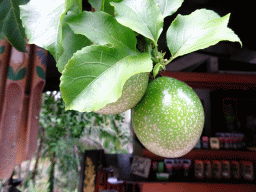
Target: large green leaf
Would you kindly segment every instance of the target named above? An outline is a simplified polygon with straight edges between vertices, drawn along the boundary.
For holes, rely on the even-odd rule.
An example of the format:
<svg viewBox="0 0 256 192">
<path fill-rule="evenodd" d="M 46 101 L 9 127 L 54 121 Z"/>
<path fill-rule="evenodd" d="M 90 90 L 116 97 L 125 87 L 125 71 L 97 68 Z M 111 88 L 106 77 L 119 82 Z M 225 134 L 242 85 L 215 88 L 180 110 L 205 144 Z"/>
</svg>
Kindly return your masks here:
<svg viewBox="0 0 256 192">
<path fill-rule="evenodd" d="M 171 15 L 175 13 L 182 4 L 184 0 L 154 0 L 157 4 L 159 7 L 164 18 Z"/>
<path fill-rule="evenodd" d="M 82 48 L 87 46 L 91 44 L 90 40 L 87 39 L 84 35 L 76 34 L 72 31 L 68 25 L 64 25 L 62 31 L 63 29 L 63 43 L 64 51 L 62 55 L 60 57 L 56 64 L 58 68 L 58 69 L 61 73 L 64 69 L 64 67 L 68 62 L 71 57 L 72 57 L 75 52 L 82 49 Z"/>
<path fill-rule="evenodd" d="M 56 58 L 56 61 L 58 61 L 60 56 L 67 53 L 65 52 L 64 54 L 63 42 L 63 37 L 64 33 L 63 30 L 63 26 L 65 22 L 65 20 L 64 20 L 66 16 L 68 11 L 72 11 L 72 14 L 78 14 L 82 12 L 82 0 L 65 0 L 65 9 L 62 13 L 59 20 L 59 25 L 57 37 L 57 45 L 60 45 L 56 47 L 56 50 L 57 54 L 55 58 Z M 65 47 L 65 49 L 70 48 L 69 46 L 67 47 Z"/>
<path fill-rule="evenodd" d="M 0 0 L 0 38 L 3 39 L 7 37 L 9 41 L 16 49 L 20 51 L 25 52 L 25 44 L 26 38 L 25 31 L 22 25 L 22 23 L 20 17 L 20 13 L 19 6 L 28 2 L 28 0 Z"/>
<path fill-rule="evenodd" d="M 25 27 L 26 33 L 31 44 L 35 44 L 48 50 L 54 57 L 56 61 L 57 61 L 63 52 L 62 33 L 62 27 L 65 15 L 66 15 L 67 11 L 71 10 L 80 13 L 82 10 L 82 4 L 81 0 L 47 0 L 41 1 L 35 0 L 31 0 L 28 4 L 20 6 L 21 18 Z"/>
<path fill-rule="evenodd" d="M 21 12 L 21 18 L 25 27 L 26 33 L 28 37 L 30 44 L 35 44 L 39 46 L 44 48 L 50 52 L 57 61 L 60 54 L 60 50 L 62 46 L 61 44 L 57 42 L 57 37 L 59 32 L 60 24 L 60 18 L 65 9 L 65 1 L 61 0 L 47 0 L 41 1 L 35 0 L 31 0 L 27 5 L 20 6 Z"/>
<path fill-rule="evenodd" d="M 76 34 L 80 34 L 84 35 L 89 39 L 95 44 L 102 45 L 110 43 L 117 49 L 119 50 L 120 54 L 127 56 L 136 52 L 136 40 L 135 33 L 130 29 L 119 24 L 114 17 L 106 13 L 102 12 L 94 12 L 96 13 L 88 12 L 84 12 L 76 17 L 71 18 L 66 20 L 71 28 Z"/>
<path fill-rule="evenodd" d="M 216 44 L 220 41 L 224 41 L 225 40 L 229 41 L 238 42 L 242 45 L 242 44 L 239 38 L 231 29 L 227 27 L 230 15 L 230 13 L 223 17 L 221 17 L 213 11 L 204 9 L 200 9 L 186 16 L 180 15 L 173 21 L 171 25 L 167 31 L 167 45 L 172 55 L 172 59 L 198 50 L 206 48 L 212 45 Z"/>
<path fill-rule="evenodd" d="M 119 3 L 112 2 L 111 4 L 115 7 L 115 12 L 117 21 L 123 25 L 128 27 L 139 33 L 144 36 L 152 40 L 155 44 L 156 45 L 159 37 L 163 29 L 163 17 L 161 13 L 159 8 L 154 1 L 155 0 L 124 0 Z"/>
<path fill-rule="evenodd" d="M 67 109 L 72 109 L 80 111 L 97 111 L 106 105 L 115 101 L 120 97 L 125 82 L 133 75 L 144 72 L 150 72 L 152 69 L 152 63 L 149 54 L 138 54 L 136 48 L 136 39 L 134 31 L 118 23 L 114 17 L 104 12 L 84 12 L 77 16 L 68 18 L 66 20 L 72 30 L 77 34 L 85 35 L 88 39 L 94 43 L 94 46 L 86 47 L 81 50 L 76 52 L 65 67 L 61 80 L 61 90 L 63 94 L 63 98 L 66 104 Z M 104 58 L 104 64 L 100 63 L 102 58 Z M 103 45 L 101 46 L 95 46 L 96 45 Z"/>
<path fill-rule="evenodd" d="M 71 109 L 83 112 L 97 111 L 109 103 L 115 102 L 121 95 L 124 83 L 133 75 L 143 72 L 150 72 L 152 69 L 152 62 L 150 56 L 146 53 L 124 56 L 116 49 L 107 45 L 94 45 L 92 46 L 88 46 L 79 51 L 76 52 L 65 67 L 61 77 L 61 82 L 60 89 L 62 93 L 62 97 L 65 102 L 67 111 Z"/>
</svg>

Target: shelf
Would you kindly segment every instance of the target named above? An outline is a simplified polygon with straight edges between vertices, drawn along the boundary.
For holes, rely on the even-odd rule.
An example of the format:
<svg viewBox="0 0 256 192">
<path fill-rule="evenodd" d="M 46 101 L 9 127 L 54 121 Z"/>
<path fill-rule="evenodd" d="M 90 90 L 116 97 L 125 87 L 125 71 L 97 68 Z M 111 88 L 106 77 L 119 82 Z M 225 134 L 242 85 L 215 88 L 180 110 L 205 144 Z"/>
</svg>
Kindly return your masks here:
<svg viewBox="0 0 256 192">
<path fill-rule="evenodd" d="M 208 180 L 206 179 L 200 180 L 193 177 L 185 180 L 180 181 L 178 177 L 168 182 L 160 181 L 140 181 L 142 192 L 165 191 L 185 192 L 198 191 L 206 192 L 225 191 L 234 191 L 239 192 L 248 191 L 252 192 L 256 191 L 255 181 L 246 182 L 245 180 L 218 180 Z M 165 71 L 161 73 L 162 75 L 172 77 L 182 81 L 186 83 L 193 88 L 206 89 L 210 89 L 214 90 L 221 89 L 228 90 L 232 89 L 247 90 L 252 89 L 256 90 L 256 75 L 248 74 L 235 74 L 213 73 L 180 72 L 171 72 Z M 187 154 L 179 158 L 182 159 L 191 159 L 192 161 L 197 159 L 204 160 L 227 160 L 248 161 L 256 163 L 256 152 L 252 150 L 243 149 L 235 150 L 224 150 L 202 149 L 193 149 Z M 152 153 L 146 149 L 142 149 L 142 156 L 153 160 L 162 161 L 166 158 L 164 157 L 158 156 Z"/>
<path fill-rule="evenodd" d="M 194 159 L 211 160 L 233 160 L 250 161 L 256 163 L 256 152 L 254 151 L 249 151 L 229 150 L 221 150 L 203 149 L 194 149 L 187 154 L 179 158 L 185 159 L 189 159 L 194 160 Z M 151 158 L 153 160 L 162 160 L 165 158 L 156 155 L 145 149 L 143 149 L 143 157 Z"/>
<path fill-rule="evenodd" d="M 213 73 L 209 73 L 187 72 L 171 72 L 165 71 L 160 73 L 164 76 L 172 77 L 187 83 L 190 86 L 194 88 L 209 89 L 226 89 L 224 90 L 233 89 L 240 89 L 244 90 L 251 89 L 256 89 L 256 75 L 250 74 L 231 74 Z"/>
<path fill-rule="evenodd" d="M 209 192 L 224 191 L 228 191 L 245 192 L 243 191 L 250 192 L 255 192 L 256 190 L 256 186 L 251 184 L 232 184 L 204 183 L 185 183 L 175 182 L 171 182 L 169 183 L 147 183 L 141 184 L 141 191 L 146 192 L 164 191 L 183 192 L 194 192 L 198 191 L 202 192 L 206 191 Z"/>
<path fill-rule="evenodd" d="M 183 184 L 185 183 L 189 183 L 194 184 L 192 183 L 205 184 L 225 184 L 242 185 L 246 184 L 247 185 L 254 185 L 252 186 L 256 187 L 255 181 L 240 179 L 232 179 L 234 178 L 226 179 L 213 179 L 215 178 L 210 179 L 202 178 L 204 179 L 199 179 L 195 178 L 192 172 L 189 173 L 191 174 L 187 177 L 183 177 L 180 175 L 176 175 L 172 177 L 168 180 L 166 181 L 160 180 L 156 180 L 151 178 L 147 178 L 137 177 L 137 175 L 133 175 L 133 178 L 135 177 L 135 179 L 132 179 L 130 178 L 125 180 L 126 183 L 137 184 L 155 184 L 160 183 L 164 184 L 173 183 L 179 183 Z"/>
</svg>

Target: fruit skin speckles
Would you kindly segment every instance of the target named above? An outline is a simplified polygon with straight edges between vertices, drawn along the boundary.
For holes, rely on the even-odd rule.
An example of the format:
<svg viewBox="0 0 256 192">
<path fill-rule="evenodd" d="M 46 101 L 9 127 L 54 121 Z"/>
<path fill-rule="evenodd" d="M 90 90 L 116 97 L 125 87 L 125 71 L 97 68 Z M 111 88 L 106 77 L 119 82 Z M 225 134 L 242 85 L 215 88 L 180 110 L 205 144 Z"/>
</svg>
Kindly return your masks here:
<svg viewBox="0 0 256 192">
<path fill-rule="evenodd" d="M 144 146 L 150 151 L 160 156 L 170 158 L 174 158 L 182 156 L 189 152 L 195 145 L 201 135 L 204 123 L 204 111 L 200 100 L 194 91 L 186 84 L 176 79 L 168 77 L 161 77 L 150 82 L 144 95 L 140 102 L 132 109 L 132 122 L 135 134 Z"/>
<path fill-rule="evenodd" d="M 131 77 L 125 82 L 122 93 L 121 97 L 115 102 L 109 104 L 97 111 L 96 112 L 96 113 L 103 114 L 116 114 L 124 112 L 134 107 L 140 100 L 143 96 L 145 92 L 148 85 L 149 77 L 149 73 L 140 73 Z"/>
</svg>

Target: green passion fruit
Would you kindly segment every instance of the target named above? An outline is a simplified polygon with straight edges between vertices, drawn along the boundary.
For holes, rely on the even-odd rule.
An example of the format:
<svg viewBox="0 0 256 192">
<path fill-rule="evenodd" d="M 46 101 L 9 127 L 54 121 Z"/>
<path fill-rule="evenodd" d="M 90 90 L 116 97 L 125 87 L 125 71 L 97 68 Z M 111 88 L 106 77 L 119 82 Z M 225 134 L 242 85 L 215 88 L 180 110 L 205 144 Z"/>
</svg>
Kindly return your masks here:
<svg viewBox="0 0 256 192">
<path fill-rule="evenodd" d="M 116 114 L 124 112 L 134 107 L 140 100 L 143 96 L 145 92 L 148 85 L 149 77 L 149 73 L 140 73 L 135 75 L 134 75 L 128 79 L 125 83 L 123 87 L 122 93 L 120 98 L 115 102 L 108 104 L 104 107 L 97 111 L 96 112 L 96 113 L 103 114 Z"/>
<path fill-rule="evenodd" d="M 202 104 L 199 98 L 192 88 L 183 82 L 173 78 L 167 77 L 160 77 L 150 82 L 144 96 L 136 106 L 132 110 L 132 121 L 134 132 L 142 144 L 150 151 L 155 154 L 163 157 L 172 158 L 180 157 L 188 153 L 196 144 L 202 133 L 205 118 L 204 117 L 204 112 Z"/>
</svg>

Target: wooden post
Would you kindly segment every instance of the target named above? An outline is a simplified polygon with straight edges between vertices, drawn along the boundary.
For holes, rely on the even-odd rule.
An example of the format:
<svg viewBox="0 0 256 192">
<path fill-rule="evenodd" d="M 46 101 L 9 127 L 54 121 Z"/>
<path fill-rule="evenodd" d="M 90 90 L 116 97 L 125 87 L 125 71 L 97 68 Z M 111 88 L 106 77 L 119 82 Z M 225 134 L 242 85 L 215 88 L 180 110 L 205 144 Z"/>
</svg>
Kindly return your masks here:
<svg viewBox="0 0 256 192">
<path fill-rule="evenodd" d="M 0 41 L 0 110 L 0 179 L 9 179 L 16 164 L 20 164 L 24 161 L 32 158 L 37 147 L 37 143 L 39 124 L 39 112 L 41 105 L 41 95 L 45 82 L 46 63 L 47 57 L 47 52 L 41 48 L 34 45 L 26 45 L 26 52 L 24 53 L 18 51 L 12 46 L 10 56 L 8 53 L 8 42 Z"/>
<path fill-rule="evenodd" d="M 4 94 L 5 85 L 8 69 L 9 56 L 11 47 L 7 40 L 0 40 L 0 123 L 1 121 L 1 117 L 3 104 Z"/>
<path fill-rule="evenodd" d="M 47 55 L 47 51 L 41 48 L 36 46 L 34 50 L 34 54 L 33 59 L 34 66 L 32 76 L 32 80 L 30 92 L 30 97 L 27 126 L 26 147 L 26 158 L 23 160 L 27 160 L 32 158 L 36 150 L 37 146 L 37 142 L 39 127 L 39 114 L 41 106 L 41 96 L 45 83 L 46 65 Z"/>
<path fill-rule="evenodd" d="M 27 76 L 27 71 L 28 67 L 29 59 L 30 46 L 28 44 L 26 48 L 27 52 L 23 53 L 18 51 L 13 47 L 12 47 L 9 65 L 4 94 L 3 107 L 1 120 L 0 125 L 1 134 L 0 135 L 0 178 L 5 179 L 9 178 L 12 174 L 15 165 L 15 161 L 17 153 L 17 141 L 21 119 L 23 103 L 25 96 L 25 87 Z"/>
</svg>

